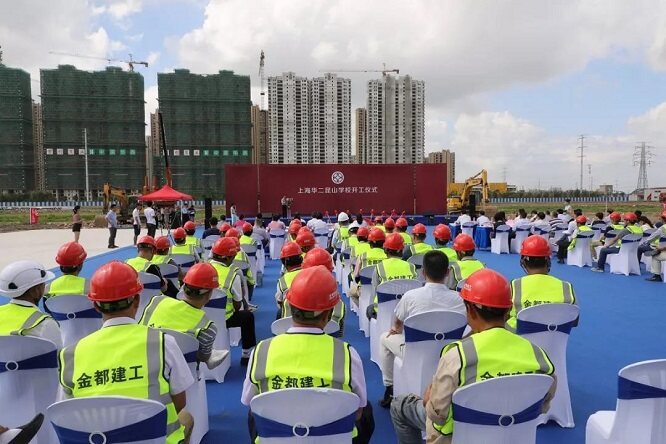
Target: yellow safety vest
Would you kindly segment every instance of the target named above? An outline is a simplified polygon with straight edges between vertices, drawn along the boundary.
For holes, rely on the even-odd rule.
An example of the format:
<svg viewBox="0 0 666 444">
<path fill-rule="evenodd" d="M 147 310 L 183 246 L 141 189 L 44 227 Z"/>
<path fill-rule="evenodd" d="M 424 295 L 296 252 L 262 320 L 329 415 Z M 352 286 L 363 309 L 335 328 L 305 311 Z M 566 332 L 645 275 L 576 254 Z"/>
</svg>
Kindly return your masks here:
<svg viewBox="0 0 666 444">
<path fill-rule="evenodd" d="M 155 254 L 150 262 L 157 265 L 158 264 L 168 264 L 171 259 L 170 254 L 162 255 Z"/>
<path fill-rule="evenodd" d="M 459 372 L 459 387 L 501 376 L 538 373 L 552 375 L 554 371 L 554 367 L 548 356 L 542 349 L 523 338 L 502 328 L 493 328 L 472 335 L 460 341 L 453 342 L 443 348 L 441 355 L 450 352 L 459 354 L 461 361 L 461 368 Z M 433 424 L 434 428 L 444 435 L 449 435 L 453 433 L 453 413 L 450 407 L 447 420 L 444 424 Z"/>
<path fill-rule="evenodd" d="M 370 247 L 366 252 L 362 253 L 360 258 L 361 262 L 361 268 L 368 266 L 375 265 L 388 258 L 388 257 L 382 248 L 374 248 Z"/>
<path fill-rule="evenodd" d="M 185 241 L 185 245 L 191 245 L 195 247 L 199 246 L 200 242 L 199 238 L 198 238 L 193 235 L 187 235 Z"/>
<path fill-rule="evenodd" d="M 386 229 L 384 225 L 382 224 L 378 225 L 375 225 L 371 228 L 376 228 L 381 230 L 382 231 L 386 233 Z"/>
<path fill-rule="evenodd" d="M 592 228 L 591 228 L 586 225 L 582 225 L 578 227 L 578 231 L 581 232 L 588 232 L 593 231 Z M 575 247 L 577 234 L 576 233 L 573 237 L 571 242 L 567 249 L 572 251 Z"/>
<path fill-rule="evenodd" d="M 169 381 L 164 376 L 165 361 L 164 334 L 158 330 L 136 324 L 125 324 L 105 327 L 85 337 L 76 343 L 61 350 L 59 357 L 59 374 L 60 382 L 66 392 L 74 398 L 97 396 L 121 396 L 158 401 L 165 405 L 167 410 L 167 444 L 176 444 L 184 439 L 184 429 L 180 424 L 170 393 Z"/>
<path fill-rule="evenodd" d="M 349 238 L 350 237 L 349 233 L 349 229 L 348 226 L 340 226 L 339 229 L 338 241 L 343 241 Z"/>
<path fill-rule="evenodd" d="M 423 243 L 418 243 L 410 246 L 410 251 L 412 255 L 415 255 L 424 254 L 429 251 L 433 249 L 433 246 L 429 244 Z"/>
<path fill-rule="evenodd" d="M 225 319 L 229 319 L 234 313 L 232 287 L 235 278 L 240 277 L 240 270 L 233 264 L 227 267 L 223 264 L 216 261 L 210 261 L 210 264 L 216 269 L 218 276 L 219 288 L 225 292 L 227 298 L 226 303 L 226 314 Z"/>
<path fill-rule="evenodd" d="M 660 237 L 662 237 L 666 236 L 666 225 L 662 225 L 658 230 L 661 231 L 661 232 L 660 236 L 655 238 L 652 242 L 652 245 L 659 246 L 660 242 Z"/>
<path fill-rule="evenodd" d="M 399 279 L 416 279 L 417 275 L 415 265 L 404 260 L 395 257 L 391 257 L 377 264 L 377 274 L 378 278 L 377 285 L 387 281 Z M 378 297 L 375 293 L 374 300 L 374 305 L 378 304 Z"/>
<path fill-rule="evenodd" d="M 127 260 L 126 259 L 126 263 L 136 270 L 138 272 L 145 272 L 145 271 L 152 263 L 146 259 L 138 256 Z"/>
<path fill-rule="evenodd" d="M 50 316 L 40 311 L 37 307 L 31 306 L 25 306 L 13 303 L 10 303 L 0 306 L 0 336 L 13 335 L 18 335 L 22 336 L 45 320 L 50 318 Z"/>
<path fill-rule="evenodd" d="M 410 235 L 406 232 L 399 232 L 399 233 L 403 239 L 405 245 L 412 245 L 413 241 Z"/>
<path fill-rule="evenodd" d="M 209 328 L 213 322 L 208 319 L 204 310 L 194 307 L 185 301 L 165 296 L 158 296 L 153 298 L 145 309 L 139 323 L 154 328 L 162 329 L 163 328 L 178 331 L 195 337 L 196 338 L 202 330 Z"/>
<path fill-rule="evenodd" d="M 485 268 L 485 265 L 480 261 L 471 257 L 466 257 L 463 259 L 450 264 L 450 268 L 457 283 L 458 282 L 469 277 L 472 273 L 481 269 Z"/>
<path fill-rule="evenodd" d="M 534 274 L 515 279 L 511 282 L 513 305 L 510 316 L 507 322 L 507 326 L 511 331 L 515 331 L 517 324 L 516 316 L 523 309 L 538 305 L 556 303 L 575 304 L 576 301 L 573 288 L 571 283 L 561 280 L 553 276 L 545 274 Z"/>
<path fill-rule="evenodd" d="M 279 279 L 278 282 L 278 290 L 283 294 L 290 288 L 291 284 L 296 276 L 300 273 L 301 269 L 298 268 L 296 269 L 285 272 Z"/>
<path fill-rule="evenodd" d="M 241 245 L 255 245 L 258 243 L 252 237 L 244 234 L 240 237 L 239 241 Z"/>
<path fill-rule="evenodd" d="M 365 252 L 369 251 L 371 248 L 370 244 L 366 241 L 361 242 L 360 240 L 356 245 L 353 246 L 350 253 L 350 257 L 357 257 L 364 253 Z"/>
<path fill-rule="evenodd" d="M 82 295 L 86 294 L 86 280 L 85 278 L 73 275 L 62 275 L 50 283 L 46 297 L 51 297 L 61 295 Z"/>
<path fill-rule="evenodd" d="M 438 251 L 442 251 L 447 257 L 449 261 L 449 263 L 456 262 L 457 262 L 457 253 L 452 248 L 448 247 L 441 247 L 437 248 Z"/>
<path fill-rule="evenodd" d="M 240 250 L 235 257 L 234 260 L 248 264 L 248 268 L 245 270 L 243 272 L 247 280 L 248 285 L 254 285 L 255 282 L 250 264 L 251 265 L 248 255 L 242 250 Z"/>
<path fill-rule="evenodd" d="M 169 255 L 181 254 L 188 255 L 193 255 L 194 257 L 195 251 L 195 246 L 190 244 L 176 244 L 171 246 L 169 251 Z"/>
</svg>

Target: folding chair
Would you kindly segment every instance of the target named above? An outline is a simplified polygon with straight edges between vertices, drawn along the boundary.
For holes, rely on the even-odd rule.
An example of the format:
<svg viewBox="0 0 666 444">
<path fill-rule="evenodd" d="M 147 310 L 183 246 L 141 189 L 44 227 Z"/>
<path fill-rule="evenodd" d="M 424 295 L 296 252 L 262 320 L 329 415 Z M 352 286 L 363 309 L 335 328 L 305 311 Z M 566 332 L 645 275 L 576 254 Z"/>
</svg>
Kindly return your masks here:
<svg viewBox="0 0 666 444">
<path fill-rule="evenodd" d="M 64 347 L 68 346 L 76 342 L 82 338 L 98 330 L 102 327 L 102 315 L 94 309 L 93 304 L 86 295 L 60 295 L 51 297 L 45 301 L 45 305 L 53 317 L 59 324 Z"/>
</svg>

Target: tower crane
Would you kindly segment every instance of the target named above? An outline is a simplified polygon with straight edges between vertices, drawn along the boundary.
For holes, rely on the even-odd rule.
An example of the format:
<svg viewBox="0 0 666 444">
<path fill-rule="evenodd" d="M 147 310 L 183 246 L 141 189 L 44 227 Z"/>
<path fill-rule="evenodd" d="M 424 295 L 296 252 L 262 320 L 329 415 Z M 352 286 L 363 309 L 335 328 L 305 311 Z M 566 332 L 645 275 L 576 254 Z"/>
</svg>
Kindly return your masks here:
<svg viewBox="0 0 666 444">
<path fill-rule="evenodd" d="M 142 65 L 145 67 L 149 66 L 148 62 L 142 61 L 137 61 L 133 59 L 133 56 L 130 52 L 129 56 L 129 60 L 112 59 L 112 58 L 93 56 L 83 55 L 75 53 L 70 53 L 54 51 L 49 51 L 49 54 L 58 55 L 90 59 L 103 60 L 109 63 L 115 62 L 124 63 L 128 65 L 130 72 L 134 72 L 134 65 Z"/>
<path fill-rule="evenodd" d="M 383 63 L 383 69 L 379 70 L 364 69 L 352 70 L 339 69 L 319 70 L 319 72 L 331 72 L 340 73 L 363 72 L 370 73 L 377 72 L 381 72 L 384 77 L 389 73 L 399 74 L 399 69 L 395 68 L 387 68 L 385 63 Z"/>
<path fill-rule="evenodd" d="M 261 50 L 260 56 L 259 71 L 258 76 L 259 74 L 261 84 L 260 99 L 260 109 L 263 110 L 265 109 L 266 82 L 264 66 L 265 57 L 263 49 Z"/>
</svg>

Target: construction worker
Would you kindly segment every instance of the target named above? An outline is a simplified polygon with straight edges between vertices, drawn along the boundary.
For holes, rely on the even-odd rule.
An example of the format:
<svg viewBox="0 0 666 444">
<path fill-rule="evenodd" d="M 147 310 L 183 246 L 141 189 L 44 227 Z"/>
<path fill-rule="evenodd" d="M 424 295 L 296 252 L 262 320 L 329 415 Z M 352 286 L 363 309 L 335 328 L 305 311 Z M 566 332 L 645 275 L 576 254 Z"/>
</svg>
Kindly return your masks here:
<svg viewBox="0 0 666 444">
<path fill-rule="evenodd" d="M 256 344 L 255 322 L 253 313 L 246 310 L 241 311 L 243 298 L 242 285 L 242 276 L 240 270 L 233 263 L 239 248 L 232 237 L 225 237 L 217 240 L 213 245 L 211 251 L 212 257 L 210 263 L 217 271 L 219 287 L 225 294 L 227 299 L 226 312 L 226 328 L 241 327 L 242 352 L 241 365 L 246 367 L 251 351 Z"/>
<path fill-rule="evenodd" d="M 651 248 L 645 252 L 647 256 L 651 257 L 651 268 L 652 276 L 646 280 L 654 282 L 659 282 L 663 281 L 661 274 L 662 266 L 661 267 L 662 262 L 666 261 L 666 247 L 660 247 L 660 240 L 662 237 L 666 237 L 666 209 L 661 214 L 662 225 L 652 234 L 646 240 L 646 244 Z"/>
<path fill-rule="evenodd" d="M 386 229 L 383 222 L 384 222 L 382 217 L 380 216 L 376 216 L 378 217 L 375 217 L 373 222 L 374 222 L 373 228 L 375 228 L 379 229 L 385 233 L 386 233 Z"/>
<path fill-rule="evenodd" d="M 252 269 L 250 259 L 241 246 L 240 239 L 241 236 L 239 231 L 234 228 L 232 228 L 226 231 L 225 237 L 230 238 L 235 242 L 237 249 L 237 253 L 235 259 L 235 261 L 247 264 L 242 271 L 245 277 L 248 291 L 247 300 L 243 299 L 243 304 L 246 309 L 251 308 L 253 312 L 259 307 L 249 303 L 252 299 L 254 290 L 256 283 Z"/>
<path fill-rule="evenodd" d="M 89 284 L 87 280 L 79 275 L 82 270 L 83 264 L 87 256 L 85 249 L 79 243 L 73 242 L 68 242 L 61 246 L 58 251 L 55 260 L 59 265 L 62 275 L 54 280 L 49 284 L 45 294 L 45 298 L 61 295 L 87 295 L 89 290 Z"/>
<path fill-rule="evenodd" d="M 427 235 L 427 229 L 424 224 L 419 223 L 414 226 L 412 230 L 412 244 L 406 247 L 403 255 L 403 259 L 407 260 L 410 256 L 424 254 L 428 251 L 432 250 L 434 246 L 424 243 Z"/>
<path fill-rule="evenodd" d="M 304 259 L 300 246 L 295 242 L 290 242 L 284 244 L 281 250 L 280 259 L 285 269 L 285 273 L 278 279 L 277 285 L 277 289 L 275 297 L 278 307 L 277 319 L 282 318 L 282 309 L 284 302 L 286 293 L 294 279 L 301 270 L 302 263 Z"/>
<path fill-rule="evenodd" d="M 316 246 L 316 240 L 312 232 L 308 228 L 303 227 L 297 236 L 295 241 L 300 247 L 304 255 L 309 251 Z"/>
<path fill-rule="evenodd" d="M 52 280 L 56 276 L 51 272 L 46 270 L 42 264 L 29 260 L 22 260 L 8 264 L 0 273 L 0 294 L 11 299 L 8 304 L 0 306 L 0 335 L 11 335 L 30 336 L 48 340 L 54 343 L 58 349 L 62 347 L 61 333 L 57 322 L 49 315 L 40 311 L 38 307 L 40 301 L 44 295 L 46 283 Z"/>
<path fill-rule="evenodd" d="M 438 224 L 433 232 L 433 235 L 435 239 L 436 249 L 445 253 L 450 263 L 457 261 L 457 253 L 452 248 L 448 247 L 448 243 L 451 238 L 451 231 L 448 225 L 442 224 Z"/>
<path fill-rule="evenodd" d="M 218 275 L 217 271 L 211 264 L 205 263 L 195 264 L 189 269 L 184 279 L 183 292 L 183 300 L 159 296 L 152 299 L 143 312 L 139 323 L 153 328 L 175 330 L 193 336 L 199 343 L 199 348 L 197 354 L 197 361 L 206 363 L 209 369 L 217 368 L 229 355 L 229 350 L 214 350 L 213 345 L 217 335 L 217 326 L 207 316 L 203 308 L 210 301 L 214 290 L 219 289 Z"/>
<path fill-rule="evenodd" d="M 449 289 L 456 290 L 460 281 L 464 280 L 474 272 L 485 267 L 482 262 L 473 257 L 476 247 L 474 241 L 471 236 L 464 234 L 459 234 L 454 241 L 453 248 L 457 254 L 457 261 L 450 263 L 450 269 L 448 279 L 447 277 Z"/>
<path fill-rule="evenodd" d="M 390 218 L 387 218 L 383 225 L 387 234 L 393 233 L 395 229 L 395 222 L 393 218 L 389 217 Z"/>
<path fill-rule="evenodd" d="M 186 243 L 187 234 L 183 227 L 178 227 L 172 231 L 172 236 L 174 240 L 174 245 L 172 245 L 169 254 L 172 255 L 178 254 L 189 255 L 193 256 L 195 262 L 199 262 L 200 258 L 197 250 L 194 245 Z"/>
<path fill-rule="evenodd" d="M 170 256 L 169 252 L 171 245 L 168 237 L 164 236 L 159 236 L 155 241 L 155 246 L 156 250 L 151 261 L 154 264 L 158 264 L 167 263 L 174 264 Z"/>
<path fill-rule="evenodd" d="M 341 245 L 343 241 L 349 238 L 349 215 L 345 212 L 340 212 L 337 217 L 337 223 L 334 230 L 331 240 L 331 246 L 335 248 L 339 244 Z"/>
<path fill-rule="evenodd" d="M 557 242 L 558 248 L 557 255 L 558 263 L 563 264 L 565 263 L 567 256 L 567 252 L 573 250 L 576 244 L 576 238 L 580 232 L 592 232 L 591 228 L 587 226 L 587 219 L 584 215 L 579 215 L 571 222 L 576 226 L 572 230 L 568 239 L 563 238 L 563 239 Z"/>
<path fill-rule="evenodd" d="M 430 386 L 426 390 L 423 398 L 413 395 L 398 396 L 391 404 L 391 416 L 399 443 L 421 442 L 421 431 L 426 431 L 427 443 L 450 444 L 453 432 L 452 395 L 459 388 L 477 382 L 506 375 L 521 374 L 545 374 L 553 376 L 554 367 L 545 351 L 521 337 L 503 328 L 507 314 L 512 305 L 509 284 L 503 276 L 489 268 L 473 273 L 467 280 L 461 293 L 466 309 L 468 323 L 473 333 L 464 339 L 449 344 L 443 348 L 439 365 Z M 546 412 L 556 389 L 555 378 L 541 407 L 541 412 Z"/>
<path fill-rule="evenodd" d="M 543 304 L 556 303 L 577 304 L 573 288 L 570 283 L 549 275 L 552 253 L 550 244 L 542 236 L 530 236 L 522 243 L 520 264 L 527 275 L 511 281 L 511 287 L 513 304 L 507 324 L 508 329 L 515 332 L 517 323 L 516 316 L 522 309 Z"/>
<path fill-rule="evenodd" d="M 290 242 L 295 242 L 295 240 L 302 225 L 299 220 L 293 220 L 289 225 L 287 232 L 288 235 L 286 239 L 287 242 L 292 241 Z"/>
<path fill-rule="evenodd" d="M 368 242 L 369 230 L 365 227 L 359 227 L 356 233 L 357 244 L 351 245 L 350 260 L 356 258 L 371 248 L 370 244 Z"/>
<path fill-rule="evenodd" d="M 385 233 L 379 229 L 373 227 L 370 231 L 368 238 L 370 248 L 366 251 L 357 256 L 356 263 L 354 267 L 353 278 L 353 282 L 350 288 L 350 297 L 358 303 L 358 299 L 360 295 L 360 272 L 362 268 L 369 266 L 375 265 L 388 258 L 388 257 L 383 249 L 383 245 L 385 240 Z"/>
<path fill-rule="evenodd" d="M 191 245 L 197 248 L 200 246 L 200 242 L 199 238 L 195 237 L 196 225 L 193 221 L 188 220 L 183 227 L 186 233 L 186 237 L 185 242 L 186 245 Z"/>
<path fill-rule="evenodd" d="M 329 270 L 322 266 L 316 266 L 301 271 L 295 278 L 287 295 L 287 300 L 291 308 L 293 325 L 286 333 L 261 341 L 252 355 L 249 370 L 244 381 L 241 402 L 248 407 L 252 399 L 258 394 L 285 388 L 310 388 L 323 387 L 353 392 L 359 397 L 360 407 L 358 411 L 354 443 L 368 443 L 373 426 L 370 405 L 366 410 L 367 396 L 363 365 L 358 353 L 350 345 L 323 333 L 324 328 L 331 318 L 333 310 L 340 298 L 336 280 Z M 255 440 L 257 436 L 253 419 L 249 423 L 251 439 Z"/>
<path fill-rule="evenodd" d="M 384 252 L 388 255 L 386 259 L 377 264 L 372 280 L 373 289 L 375 290 L 374 302 L 368 308 L 366 314 L 369 319 L 376 318 L 378 299 L 376 292 L 377 287 L 382 283 L 387 281 L 399 279 L 417 279 L 417 274 L 415 265 L 402 259 L 402 255 L 404 247 L 404 242 L 399 233 L 392 233 L 387 236 L 383 246 Z"/>
<path fill-rule="evenodd" d="M 138 255 L 135 257 L 124 261 L 138 272 L 141 272 L 156 275 L 161 281 L 161 290 L 163 294 L 173 298 L 177 297 L 178 289 L 172 282 L 164 278 L 161 273 L 159 267 L 152 262 L 156 248 L 155 240 L 151 236 L 145 235 L 138 239 L 137 244 L 137 249 Z"/>
<path fill-rule="evenodd" d="M 404 243 L 408 246 L 412 244 L 412 239 L 407 230 L 409 225 L 407 219 L 403 217 L 399 217 L 395 222 L 396 226 L 396 231 L 402 235 Z"/>
<path fill-rule="evenodd" d="M 254 228 L 252 224 L 245 222 L 242 228 L 242 234 L 239 239 L 241 245 L 252 245 L 257 246 L 257 242 L 252 236 Z"/>
<path fill-rule="evenodd" d="M 608 217 L 608 224 L 604 231 L 599 240 L 590 240 L 590 251 L 593 259 L 596 260 L 597 258 L 597 254 L 596 247 L 603 246 L 606 240 L 606 235 L 609 231 L 614 230 L 620 231 L 624 229 L 624 225 L 621 224 L 621 219 L 622 217 L 620 213 L 616 211 L 610 211 Z"/>
<path fill-rule="evenodd" d="M 166 443 L 173 444 L 188 442 L 193 424 L 192 416 L 184 410 L 186 403 L 186 389 L 195 382 L 185 359 L 174 338 L 156 329 L 137 324 L 135 320 L 143 287 L 135 270 L 127 264 L 113 260 L 99 268 L 92 276 L 89 298 L 97 311 L 101 313 L 104 321 L 102 328 L 62 350 L 59 355 L 60 383 L 67 398 L 79 398 L 97 396 L 125 396 L 162 402 L 167 410 L 167 434 Z"/>
<path fill-rule="evenodd" d="M 219 228 L 220 233 L 220 237 L 224 237 L 225 236 L 227 231 L 232 228 L 230 224 L 226 222 L 225 222 L 221 224 Z"/>
<path fill-rule="evenodd" d="M 643 230 L 635 223 L 639 220 L 635 213 L 631 212 L 628 212 L 623 215 L 624 223 L 624 228 L 618 233 L 616 237 L 609 241 L 608 245 L 600 249 L 597 265 L 591 269 L 594 272 L 603 273 L 604 271 L 607 255 L 612 254 L 618 254 L 622 242 L 622 238 L 629 234 L 640 235 L 642 236 Z"/>
</svg>

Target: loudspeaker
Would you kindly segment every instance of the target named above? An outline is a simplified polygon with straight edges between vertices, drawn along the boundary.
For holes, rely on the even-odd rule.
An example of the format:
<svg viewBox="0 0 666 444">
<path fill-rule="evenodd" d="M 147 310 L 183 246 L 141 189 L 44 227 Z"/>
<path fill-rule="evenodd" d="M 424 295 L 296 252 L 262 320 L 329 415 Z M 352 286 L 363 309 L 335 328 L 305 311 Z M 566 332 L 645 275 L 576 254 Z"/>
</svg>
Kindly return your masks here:
<svg viewBox="0 0 666 444">
<path fill-rule="evenodd" d="M 468 214 L 473 217 L 476 213 L 476 195 L 472 193 L 469 197 L 469 209 Z"/>
<path fill-rule="evenodd" d="M 213 215 L 212 210 L 212 199 L 210 198 L 205 198 L 204 201 L 204 208 L 205 216 L 204 223 L 205 229 L 211 228 L 210 227 L 210 219 Z"/>
</svg>

